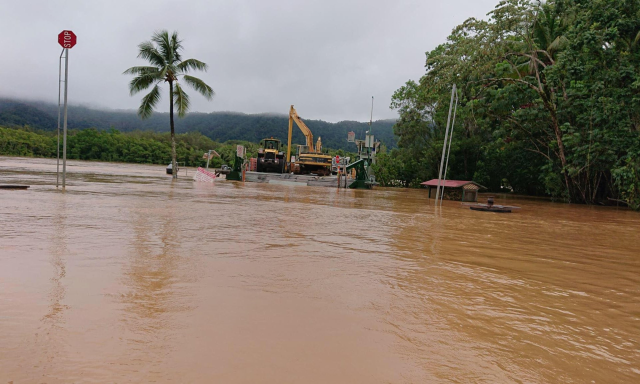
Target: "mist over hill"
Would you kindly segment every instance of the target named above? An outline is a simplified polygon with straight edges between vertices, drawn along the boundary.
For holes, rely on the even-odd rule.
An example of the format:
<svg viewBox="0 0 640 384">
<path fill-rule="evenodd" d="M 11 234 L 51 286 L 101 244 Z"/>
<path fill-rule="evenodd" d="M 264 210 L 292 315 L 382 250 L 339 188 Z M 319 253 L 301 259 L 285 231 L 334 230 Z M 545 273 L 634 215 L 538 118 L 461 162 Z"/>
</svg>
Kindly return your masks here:
<svg viewBox="0 0 640 384">
<path fill-rule="evenodd" d="M 286 142 L 288 133 L 288 115 L 275 113 L 253 114 L 246 114 L 235 112 L 224 112 L 204 113 L 192 112 L 184 118 L 175 117 L 176 133 L 182 133 L 196 131 L 216 141 L 241 140 L 257 142 L 266 137 L 274 137 Z M 155 113 L 148 119 L 143 120 L 133 111 L 95 109 L 83 106 L 70 105 L 68 115 L 68 129 L 84 129 L 88 128 L 107 129 L 113 128 L 126 132 L 140 130 L 148 130 L 156 132 L 169 132 L 169 113 Z M 32 128 L 44 130 L 55 130 L 57 126 L 58 109 L 56 104 L 44 102 L 9 99 L 0 99 L 0 126 L 28 126 Z M 368 127 L 368 123 L 352 121 L 344 121 L 333 123 L 317 120 L 308 120 L 301 116 L 314 134 L 314 138 L 321 137 L 324 147 L 354 151 L 356 145 L 347 142 L 347 133 L 354 130 L 357 138 L 364 138 L 364 134 Z M 372 130 L 376 138 L 390 148 L 396 147 L 396 139 L 393 133 L 394 120 L 381 120 L 373 122 Z M 294 125 L 293 142 L 299 144 L 304 143 L 304 137 L 298 128 Z"/>
</svg>

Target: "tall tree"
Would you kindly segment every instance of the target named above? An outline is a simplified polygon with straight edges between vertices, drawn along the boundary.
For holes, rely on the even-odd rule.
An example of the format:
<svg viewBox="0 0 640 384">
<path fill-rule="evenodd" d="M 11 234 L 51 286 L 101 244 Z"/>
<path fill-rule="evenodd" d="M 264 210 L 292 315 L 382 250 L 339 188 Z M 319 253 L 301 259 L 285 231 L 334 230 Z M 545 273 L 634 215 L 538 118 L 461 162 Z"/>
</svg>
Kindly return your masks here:
<svg viewBox="0 0 640 384">
<path fill-rule="evenodd" d="M 183 47 L 176 31 L 171 34 L 165 29 L 154 33 L 151 39 L 138 45 L 139 51 L 138 57 L 149 62 L 150 66 L 138 66 L 127 69 L 123 74 L 135 76 L 129 84 L 130 92 L 132 96 L 143 90 L 153 87 L 149 93 L 142 98 L 138 113 L 143 118 L 149 118 L 161 98 L 160 89 L 160 84 L 164 82 L 169 84 L 170 107 L 169 111 L 172 152 L 172 160 L 173 178 L 177 178 L 176 148 L 174 122 L 174 105 L 180 117 L 185 116 L 190 106 L 190 100 L 178 81 L 179 79 L 211 101 L 215 93 L 212 88 L 199 78 L 188 75 L 189 71 L 196 70 L 206 71 L 208 67 L 205 63 L 195 59 L 182 60 L 181 53 Z"/>
<path fill-rule="evenodd" d="M 572 202 L 604 204 L 621 200 L 640 210 L 640 58 L 640 0 L 502 0 L 485 20 L 470 19 L 454 29 L 446 42 L 427 53 L 426 72 L 418 83 L 409 81 L 393 95 L 391 107 L 399 110 L 400 116 L 394 129 L 399 138 L 398 149 L 420 163 L 414 172 L 411 163 L 399 162 L 410 179 L 436 176 L 448 109 L 451 85 L 459 84 L 460 101 L 451 151 L 450 177 L 472 177 L 494 191 L 507 187 L 517 193 L 545 194 Z M 398 154 L 390 160 L 406 158 Z"/>
</svg>

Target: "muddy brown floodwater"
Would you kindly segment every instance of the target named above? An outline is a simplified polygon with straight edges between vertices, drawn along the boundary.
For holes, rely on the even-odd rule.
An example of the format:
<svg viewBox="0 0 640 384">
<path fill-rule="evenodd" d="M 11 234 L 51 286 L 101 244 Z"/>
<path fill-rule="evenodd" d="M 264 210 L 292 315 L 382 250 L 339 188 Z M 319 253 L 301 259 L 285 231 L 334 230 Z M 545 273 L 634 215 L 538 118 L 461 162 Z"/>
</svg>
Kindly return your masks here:
<svg viewBox="0 0 640 384">
<path fill-rule="evenodd" d="M 508 201 L 524 207 L 516 214 L 474 212 L 448 201 L 439 213 L 425 191 L 385 189 L 367 191 L 230 182 L 196 183 L 185 177 L 173 182 L 164 172 L 164 167 L 70 161 L 67 193 L 55 190 L 55 160 L 0 157 L 0 183 L 30 184 L 29 191 L 0 191 L 0 383 L 441 383 L 640 383 L 640 214 L 622 209 L 575 206 L 530 200 Z"/>
</svg>

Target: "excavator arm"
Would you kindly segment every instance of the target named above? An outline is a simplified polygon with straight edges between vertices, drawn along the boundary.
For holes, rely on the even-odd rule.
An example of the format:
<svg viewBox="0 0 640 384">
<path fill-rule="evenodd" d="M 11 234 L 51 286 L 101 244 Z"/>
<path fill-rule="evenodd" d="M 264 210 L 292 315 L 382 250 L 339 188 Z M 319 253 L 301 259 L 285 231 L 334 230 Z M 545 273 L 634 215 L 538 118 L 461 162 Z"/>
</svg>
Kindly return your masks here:
<svg viewBox="0 0 640 384">
<path fill-rule="evenodd" d="M 311 151 L 321 152 L 321 141 L 319 137 L 318 139 L 317 148 L 314 149 L 313 136 L 311 131 L 302 120 L 298 115 L 293 105 L 291 105 L 289 116 L 289 122 L 288 143 L 287 156 L 286 161 L 289 162 L 291 161 L 291 146 L 292 134 L 293 122 L 297 125 L 304 135 L 306 139 L 306 144 Z"/>
<path fill-rule="evenodd" d="M 314 149 L 313 136 L 311 131 L 302 120 L 298 115 L 296 110 L 295 110 L 293 105 L 291 105 L 289 117 L 290 117 L 290 127 L 293 120 L 300 129 L 303 133 L 306 139 L 306 144 L 310 149 Z"/>
</svg>

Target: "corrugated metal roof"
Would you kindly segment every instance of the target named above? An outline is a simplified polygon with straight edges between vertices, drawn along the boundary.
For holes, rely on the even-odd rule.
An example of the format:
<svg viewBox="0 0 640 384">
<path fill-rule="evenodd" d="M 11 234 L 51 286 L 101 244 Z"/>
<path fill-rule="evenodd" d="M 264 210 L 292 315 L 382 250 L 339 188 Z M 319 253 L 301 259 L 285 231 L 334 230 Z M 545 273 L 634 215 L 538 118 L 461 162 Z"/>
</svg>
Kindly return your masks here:
<svg viewBox="0 0 640 384">
<path fill-rule="evenodd" d="M 450 180 L 442 181 L 441 179 L 440 184 L 441 186 L 453 188 L 459 188 L 469 184 L 473 184 L 478 186 L 480 188 L 487 189 L 476 182 L 470 181 L 454 180 Z M 438 186 L 438 179 L 431 179 L 433 180 L 426 181 L 420 184 L 422 185 L 436 187 Z"/>
</svg>

